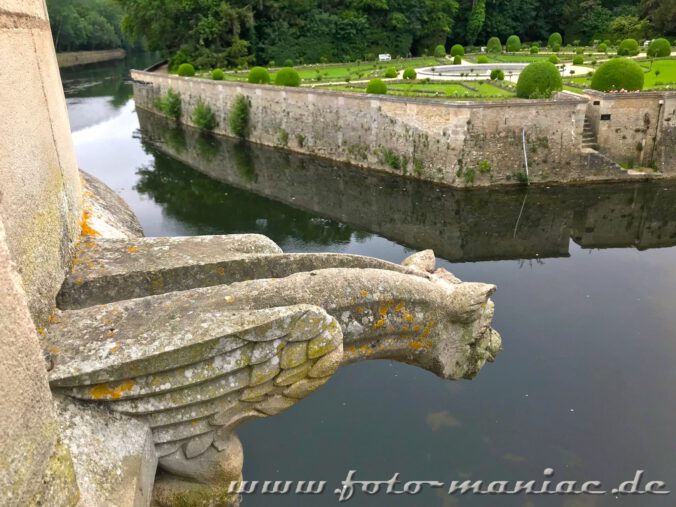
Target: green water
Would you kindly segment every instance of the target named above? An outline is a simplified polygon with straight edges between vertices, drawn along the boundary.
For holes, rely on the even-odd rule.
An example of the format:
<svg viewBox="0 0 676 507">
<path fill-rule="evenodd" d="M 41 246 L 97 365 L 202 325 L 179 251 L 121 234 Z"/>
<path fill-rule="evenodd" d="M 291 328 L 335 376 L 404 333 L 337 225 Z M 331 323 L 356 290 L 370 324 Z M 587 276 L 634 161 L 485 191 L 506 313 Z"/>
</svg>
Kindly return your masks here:
<svg viewBox="0 0 676 507">
<path fill-rule="evenodd" d="M 543 469 L 554 468 L 556 480 L 599 480 L 609 489 L 644 469 L 648 479 L 665 481 L 668 489 L 676 489 L 676 247 L 676 185 L 647 184 L 466 192 L 370 173 L 324 161 L 202 136 L 190 130 L 176 130 L 152 115 L 135 110 L 125 69 L 145 63 L 139 59 L 63 73 L 80 167 L 102 179 L 129 202 L 149 236 L 255 232 L 268 235 L 288 251 L 329 251 L 363 254 L 398 262 L 412 251 L 433 247 L 442 265 L 463 279 L 497 284 L 495 326 L 503 336 L 504 351 L 472 381 L 447 382 L 417 368 L 388 362 L 367 362 L 344 368 L 321 390 L 280 416 L 246 424 L 239 432 L 245 451 L 245 477 L 249 480 L 328 480 L 327 493 L 320 497 L 258 495 L 244 498 L 244 507 L 338 505 L 333 491 L 351 468 L 358 471 L 358 478 L 386 480 L 399 471 L 403 480 L 544 480 Z M 366 506 L 674 506 L 676 495 L 617 498 L 613 495 L 532 497 L 450 496 L 433 489 L 414 497 L 357 494 L 347 505 Z"/>
</svg>

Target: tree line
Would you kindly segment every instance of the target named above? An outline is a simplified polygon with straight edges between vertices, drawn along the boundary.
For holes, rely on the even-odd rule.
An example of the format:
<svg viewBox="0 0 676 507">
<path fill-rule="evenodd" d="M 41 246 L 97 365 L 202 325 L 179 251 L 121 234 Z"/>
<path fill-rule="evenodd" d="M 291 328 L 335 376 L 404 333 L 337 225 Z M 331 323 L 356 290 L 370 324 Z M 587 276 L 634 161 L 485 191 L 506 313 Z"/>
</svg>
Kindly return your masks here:
<svg viewBox="0 0 676 507">
<path fill-rule="evenodd" d="M 189 61 L 200 67 L 235 67 L 255 64 L 296 64 L 370 59 L 382 51 L 397 56 L 430 54 L 438 44 L 484 45 L 489 37 L 496 36 L 503 40 L 515 33 L 525 41 L 546 41 L 551 32 L 561 32 L 566 43 L 589 43 L 595 40 L 643 39 L 655 35 L 676 35 L 676 9 L 672 0 L 298 0 L 48 0 L 57 48 L 97 48 L 104 44 L 124 44 L 122 32 L 132 40 L 143 40 L 149 49 L 165 51 L 177 64 Z M 120 19 L 124 32 L 119 31 Z"/>
</svg>

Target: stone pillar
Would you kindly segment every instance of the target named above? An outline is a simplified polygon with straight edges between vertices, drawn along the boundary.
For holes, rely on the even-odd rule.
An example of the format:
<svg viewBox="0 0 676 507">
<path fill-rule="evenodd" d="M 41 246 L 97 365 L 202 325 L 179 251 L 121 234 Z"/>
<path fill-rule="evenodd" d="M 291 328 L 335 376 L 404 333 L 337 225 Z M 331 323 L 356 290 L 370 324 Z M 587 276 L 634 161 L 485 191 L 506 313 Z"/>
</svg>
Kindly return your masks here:
<svg viewBox="0 0 676 507">
<path fill-rule="evenodd" d="M 0 0 L 0 65 L 2 80 L 0 91 L 0 109 L 2 116 L 0 123 L 0 142 L 2 146 L 0 161 L 0 215 L 5 225 L 7 246 L 22 281 L 31 313 L 38 327 L 45 322 L 54 305 L 54 300 L 69 265 L 72 246 L 79 233 L 79 223 L 82 217 L 81 189 L 66 107 L 45 4 L 43 0 Z"/>
</svg>

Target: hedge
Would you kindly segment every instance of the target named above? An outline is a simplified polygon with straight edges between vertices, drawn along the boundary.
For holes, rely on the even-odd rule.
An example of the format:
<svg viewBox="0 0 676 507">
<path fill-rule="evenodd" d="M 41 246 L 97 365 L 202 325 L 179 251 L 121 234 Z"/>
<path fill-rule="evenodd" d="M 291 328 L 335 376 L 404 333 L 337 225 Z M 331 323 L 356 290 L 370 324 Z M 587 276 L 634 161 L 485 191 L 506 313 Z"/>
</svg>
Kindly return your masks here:
<svg viewBox="0 0 676 507">
<path fill-rule="evenodd" d="M 632 91 L 639 91 L 643 89 L 644 83 L 644 74 L 640 65 L 634 61 L 624 58 L 617 58 L 602 64 L 594 74 L 592 78 L 591 87 L 592 89 L 604 92 L 623 90 Z"/>
<path fill-rule="evenodd" d="M 561 76 L 555 65 L 549 62 L 536 62 L 528 65 L 522 72 L 519 77 L 516 88 L 517 96 L 521 98 L 549 98 L 553 92 L 562 90 L 563 86 Z"/>
</svg>

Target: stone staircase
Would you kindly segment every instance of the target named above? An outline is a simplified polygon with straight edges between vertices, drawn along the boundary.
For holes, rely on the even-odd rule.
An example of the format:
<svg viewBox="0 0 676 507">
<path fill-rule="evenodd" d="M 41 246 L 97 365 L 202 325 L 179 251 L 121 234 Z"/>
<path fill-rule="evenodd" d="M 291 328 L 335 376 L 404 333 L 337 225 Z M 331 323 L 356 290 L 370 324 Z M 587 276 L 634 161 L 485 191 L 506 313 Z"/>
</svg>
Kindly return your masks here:
<svg viewBox="0 0 676 507">
<path fill-rule="evenodd" d="M 582 149 L 587 148 L 597 150 L 598 146 L 597 138 L 590 121 L 588 118 L 585 118 L 584 123 L 583 135 L 582 140 Z"/>
</svg>

